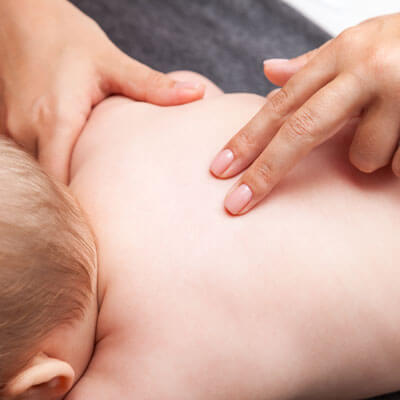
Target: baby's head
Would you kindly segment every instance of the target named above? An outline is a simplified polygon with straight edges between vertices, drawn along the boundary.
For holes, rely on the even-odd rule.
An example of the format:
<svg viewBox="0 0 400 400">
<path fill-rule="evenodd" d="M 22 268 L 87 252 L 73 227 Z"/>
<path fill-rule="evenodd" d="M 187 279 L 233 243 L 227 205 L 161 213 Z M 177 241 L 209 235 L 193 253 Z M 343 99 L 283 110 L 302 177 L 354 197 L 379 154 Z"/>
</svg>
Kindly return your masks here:
<svg viewBox="0 0 400 400">
<path fill-rule="evenodd" d="M 5 138 L 0 137 L 0 399 L 61 399 L 85 369 L 93 350 L 97 310 L 96 287 L 96 257 L 93 237 L 80 209 L 66 189 L 52 181 L 40 168 L 34 160 Z"/>
</svg>

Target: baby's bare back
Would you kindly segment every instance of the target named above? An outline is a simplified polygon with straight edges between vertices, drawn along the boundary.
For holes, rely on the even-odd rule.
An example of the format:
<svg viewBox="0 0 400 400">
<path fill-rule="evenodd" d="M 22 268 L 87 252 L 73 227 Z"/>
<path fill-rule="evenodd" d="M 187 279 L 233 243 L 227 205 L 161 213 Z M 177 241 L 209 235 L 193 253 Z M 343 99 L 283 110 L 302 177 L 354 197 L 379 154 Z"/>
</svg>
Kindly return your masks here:
<svg viewBox="0 0 400 400">
<path fill-rule="evenodd" d="M 110 398 L 171 399 L 285 399 L 358 398 L 400 388 L 400 272 L 394 256 L 400 231 L 399 205 L 400 187 L 389 171 L 381 171 L 373 176 L 362 175 L 350 166 L 346 157 L 346 136 L 342 135 L 313 153 L 252 213 L 238 219 L 227 215 L 222 207 L 223 196 L 234 181 L 218 181 L 210 176 L 207 167 L 214 154 L 262 105 L 264 99 L 251 95 L 228 95 L 175 108 L 162 108 L 113 97 L 97 108 L 76 148 L 72 166 L 72 187 L 89 215 L 98 239 L 100 270 L 100 291 L 105 294 L 99 317 L 98 336 L 102 338 L 88 373 L 93 379 L 81 382 L 82 393 L 96 393 L 97 399 Z M 105 371 L 111 380 L 103 380 Z"/>
</svg>

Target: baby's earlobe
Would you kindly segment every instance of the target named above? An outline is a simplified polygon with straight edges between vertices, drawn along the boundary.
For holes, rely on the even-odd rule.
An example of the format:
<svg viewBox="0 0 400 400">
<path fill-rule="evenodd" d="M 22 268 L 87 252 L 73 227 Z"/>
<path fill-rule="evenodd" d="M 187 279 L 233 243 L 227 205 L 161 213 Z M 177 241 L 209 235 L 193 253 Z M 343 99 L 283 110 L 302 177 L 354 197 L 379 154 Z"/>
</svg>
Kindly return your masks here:
<svg viewBox="0 0 400 400">
<path fill-rule="evenodd" d="M 7 384 L 6 389 L 8 396 L 15 398 L 25 395 L 29 395 L 29 399 L 49 399 L 61 397 L 67 393 L 71 388 L 74 382 L 75 374 L 71 366 L 67 363 L 61 360 L 49 357 L 43 353 L 38 353 L 32 360 L 30 364 L 15 377 L 12 381 Z"/>
</svg>

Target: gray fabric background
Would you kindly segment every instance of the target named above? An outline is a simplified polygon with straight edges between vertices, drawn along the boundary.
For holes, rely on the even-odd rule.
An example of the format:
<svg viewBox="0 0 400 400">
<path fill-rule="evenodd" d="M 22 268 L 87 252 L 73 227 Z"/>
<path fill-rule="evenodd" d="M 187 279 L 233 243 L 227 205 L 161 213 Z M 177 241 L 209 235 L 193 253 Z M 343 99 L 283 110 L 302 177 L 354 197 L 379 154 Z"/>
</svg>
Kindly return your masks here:
<svg viewBox="0 0 400 400">
<path fill-rule="evenodd" d="M 135 58 L 164 72 L 180 69 L 189 69 L 202 73 L 215 82 L 225 91 L 246 91 L 264 94 L 272 86 L 266 82 L 262 72 L 262 60 L 271 57 L 292 57 L 317 46 L 327 40 L 329 36 L 281 2 L 273 0 L 93 0 L 73 0 L 80 8 L 96 19 L 119 47 Z"/>
<path fill-rule="evenodd" d="M 262 62 L 265 58 L 276 57 L 293 57 L 318 46 L 329 39 L 329 35 L 287 5 L 278 0 L 72 0 L 72 2 L 96 20 L 119 47 L 133 57 L 163 72 L 184 69 L 194 70 L 207 76 L 227 92 L 244 91 L 266 94 L 273 86 L 265 80 L 262 71 Z M 400 400 L 400 393 L 375 398 L 381 400 Z"/>
</svg>

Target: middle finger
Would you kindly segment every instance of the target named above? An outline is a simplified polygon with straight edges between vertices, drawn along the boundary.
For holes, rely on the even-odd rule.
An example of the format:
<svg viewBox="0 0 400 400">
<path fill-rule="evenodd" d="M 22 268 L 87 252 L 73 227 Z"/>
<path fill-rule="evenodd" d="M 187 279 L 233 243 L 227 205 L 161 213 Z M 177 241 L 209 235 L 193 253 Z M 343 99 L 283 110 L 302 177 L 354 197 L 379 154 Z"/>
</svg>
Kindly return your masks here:
<svg viewBox="0 0 400 400">
<path fill-rule="evenodd" d="M 336 75 L 335 57 L 334 50 L 327 46 L 322 52 L 308 63 L 305 67 L 292 77 L 284 87 L 267 98 L 267 102 L 263 107 L 224 147 L 216 157 L 209 170 L 216 176 L 222 178 L 228 178 L 237 174 L 250 165 L 264 149 L 274 136 L 287 118 L 291 114 L 309 99 L 314 93 L 333 79 Z"/>
</svg>

